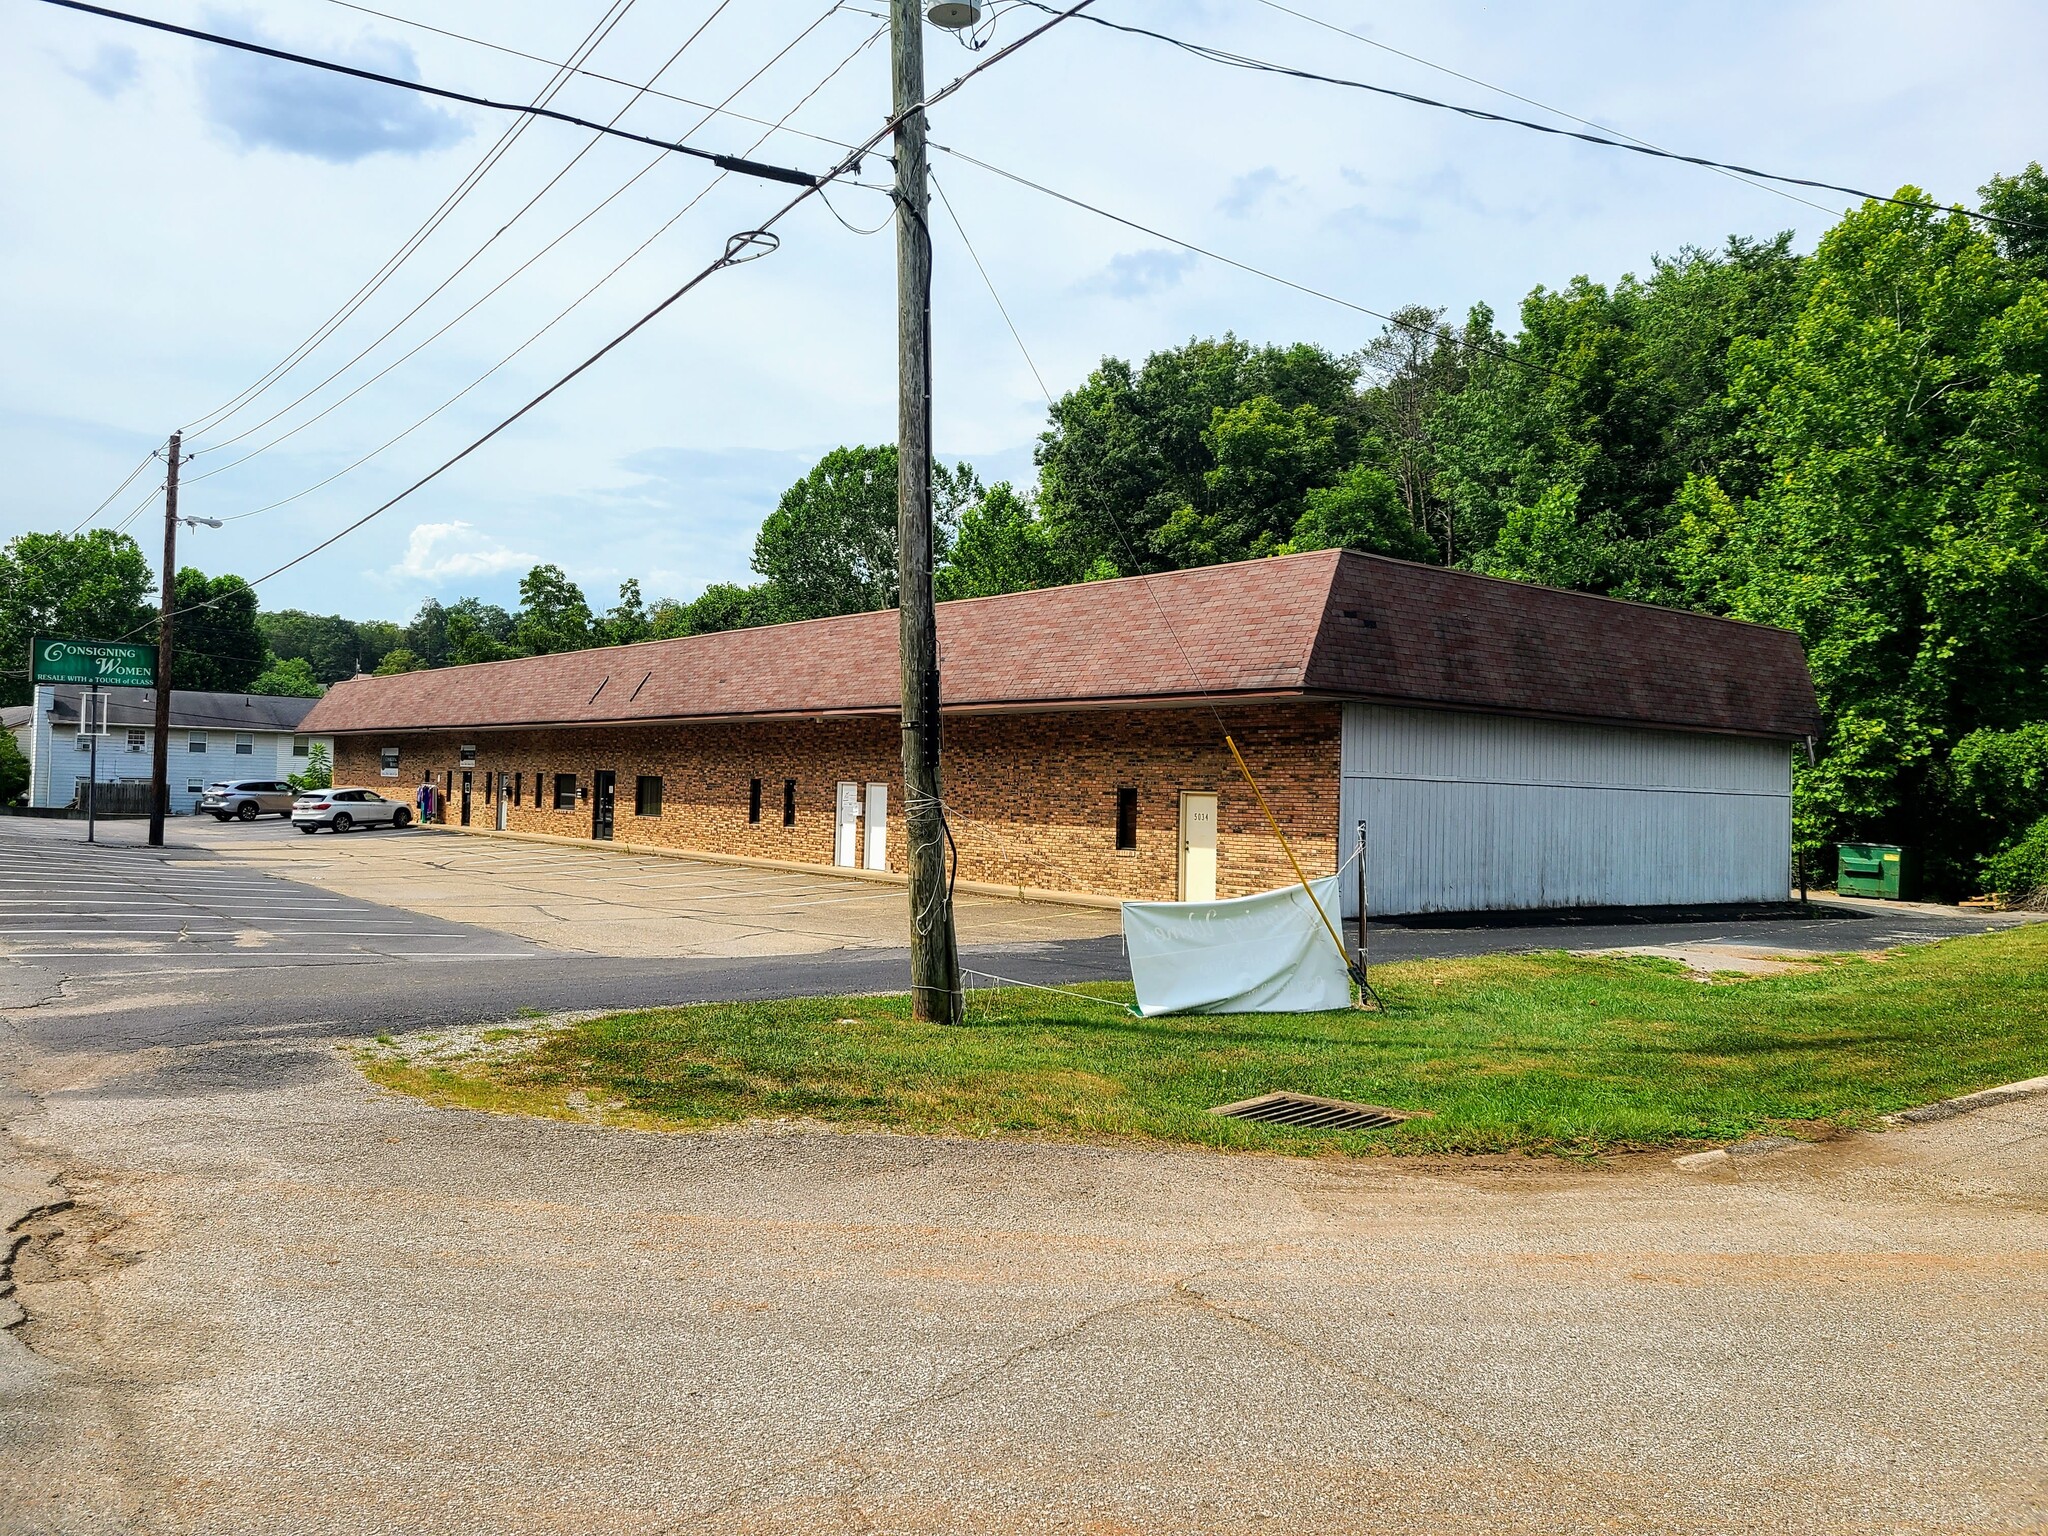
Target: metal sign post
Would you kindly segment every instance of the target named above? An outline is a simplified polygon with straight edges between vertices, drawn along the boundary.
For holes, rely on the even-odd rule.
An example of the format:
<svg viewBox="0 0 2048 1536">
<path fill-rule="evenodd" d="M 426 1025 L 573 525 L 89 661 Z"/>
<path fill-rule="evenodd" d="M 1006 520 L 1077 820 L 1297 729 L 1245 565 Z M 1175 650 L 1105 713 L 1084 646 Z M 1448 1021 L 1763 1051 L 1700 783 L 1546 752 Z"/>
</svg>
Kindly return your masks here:
<svg viewBox="0 0 2048 1536">
<path fill-rule="evenodd" d="M 1362 1003 L 1369 1000 L 1384 1013 L 1387 1006 L 1370 984 L 1368 966 L 1368 884 L 1366 863 L 1367 823 L 1362 818 L 1357 824 L 1358 944 L 1356 972 Z"/>
<path fill-rule="evenodd" d="M 88 823 L 87 843 L 94 843 L 96 836 L 97 745 L 103 730 L 104 715 L 97 683 L 93 682 L 82 702 L 79 730 L 87 732 L 89 739 L 89 773 L 87 797 Z"/>
</svg>

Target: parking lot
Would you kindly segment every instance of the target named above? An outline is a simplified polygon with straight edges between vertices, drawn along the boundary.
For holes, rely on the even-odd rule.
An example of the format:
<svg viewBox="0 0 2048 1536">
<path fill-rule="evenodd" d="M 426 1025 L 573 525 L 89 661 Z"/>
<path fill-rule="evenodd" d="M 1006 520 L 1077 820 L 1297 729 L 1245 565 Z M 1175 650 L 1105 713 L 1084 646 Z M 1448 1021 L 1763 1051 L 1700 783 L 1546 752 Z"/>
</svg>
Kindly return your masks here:
<svg viewBox="0 0 2048 1536">
<path fill-rule="evenodd" d="M 177 840 L 205 850 L 236 869 L 302 883 L 322 891 L 481 926 L 553 949 L 626 958 L 739 958 L 900 947 L 906 942 L 904 887 L 828 873 L 759 868 L 617 848 L 577 847 L 423 828 L 300 836 L 280 820 L 223 824 L 201 818 L 177 825 Z M 961 893 L 955 905 L 962 944 L 1032 943 L 1111 936 L 1120 930 L 1116 910 L 1018 901 Z"/>
<path fill-rule="evenodd" d="M 97 844 L 87 845 L 79 823 L 9 819 L 0 866 L 0 958 L 44 964 L 95 962 L 94 971 L 262 968 L 290 961 L 349 961 L 526 960 L 539 953 L 532 944 L 418 911 L 407 911 L 307 886 L 188 848 L 153 850 L 141 846 L 140 823 L 108 823 Z M 222 828 L 207 820 L 207 829 L 250 835 L 250 827 Z"/>
</svg>

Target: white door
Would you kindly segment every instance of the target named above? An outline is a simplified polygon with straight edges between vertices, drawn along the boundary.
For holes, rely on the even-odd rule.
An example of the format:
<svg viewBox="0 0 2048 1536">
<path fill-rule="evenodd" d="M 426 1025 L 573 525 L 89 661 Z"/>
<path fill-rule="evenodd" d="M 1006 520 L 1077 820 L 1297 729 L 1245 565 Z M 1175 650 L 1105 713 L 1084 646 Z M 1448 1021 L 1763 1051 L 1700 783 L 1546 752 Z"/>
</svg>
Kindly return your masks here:
<svg viewBox="0 0 2048 1536">
<path fill-rule="evenodd" d="M 860 784 L 842 780 L 836 787 L 834 849 L 834 864 L 843 867 L 855 867 L 857 860 L 857 837 L 860 814 Z"/>
<path fill-rule="evenodd" d="M 1215 901 L 1216 897 L 1218 798 L 1214 793 L 1183 793 L 1181 797 L 1181 900 L 1193 902 Z"/>
<path fill-rule="evenodd" d="M 866 826 L 863 867 L 872 870 L 884 870 L 888 869 L 887 848 L 887 784 L 871 782 L 866 785 L 864 815 Z"/>
<path fill-rule="evenodd" d="M 497 775 L 496 792 L 496 809 L 495 826 L 497 830 L 506 830 L 508 823 L 508 775 L 502 772 Z"/>
</svg>

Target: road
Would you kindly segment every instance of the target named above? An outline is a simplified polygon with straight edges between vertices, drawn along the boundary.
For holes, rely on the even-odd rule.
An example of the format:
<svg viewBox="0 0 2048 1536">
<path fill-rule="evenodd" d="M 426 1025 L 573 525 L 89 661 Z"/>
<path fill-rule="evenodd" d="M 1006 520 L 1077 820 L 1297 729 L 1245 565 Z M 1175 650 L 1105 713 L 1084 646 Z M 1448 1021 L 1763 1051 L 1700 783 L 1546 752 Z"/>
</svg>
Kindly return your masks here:
<svg viewBox="0 0 2048 1536">
<path fill-rule="evenodd" d="M 354 1035 L 549 1008 L 901 985 L 901 952 L 875 948 L 744 958 L 599 955 L 328 890 L 181 826 L 164 857 L 121 846 L 79 855 L 73 827 L 0 822 L 9 1008 L 0 1009 L 0 1223 L 61 1198 L 14 1229 L 20 1326 L 0 1336 L 0 1534 L 21 1533 L 924 1532 L 2006 1532 L 2048 1528 L 2048 1425 L 2037 1390 L 2048 1343 L 2048 1100 L 2022 1100 L 1946 1121 L 1692 1172 L 1668 1159 L 1323 1162 L 1170 1150 L 851 1134 L 791 1122 L 671 1136 L 442 1111 L 372 1089 L 336 1047 Z M 1834 948 L 1957 931 L 1954 919 L 1890 909 L 1872 917 L 1386 932 L 1381 953 L 1656 942 Z M 1115 939 L 984 944 L 989 966 L 1062 978 L 1114 969 Z"/>
</svg>

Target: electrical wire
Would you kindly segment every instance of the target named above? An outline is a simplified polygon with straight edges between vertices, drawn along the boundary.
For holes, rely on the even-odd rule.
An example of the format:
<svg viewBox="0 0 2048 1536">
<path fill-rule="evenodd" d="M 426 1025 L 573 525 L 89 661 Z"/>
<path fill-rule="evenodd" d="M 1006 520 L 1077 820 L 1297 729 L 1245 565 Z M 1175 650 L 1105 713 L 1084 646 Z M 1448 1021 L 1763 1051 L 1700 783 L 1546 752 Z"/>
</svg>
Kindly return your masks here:
<svg viewBox="0 0 2048 1536">
<path fill-rule="evenodd" d="M 716 273 L 747 258 L 752 244 L 832 181 L 857 172 L 863 158 L 914 114 L 921 114 L 959 91 L 966 83 L 1093 4 L 1095 0 L 1076 0 L 1075 4 L 980 61 L 938 91 L 896 113 L 822 177 L 803 188 L 754 229 L 730 236 L 723 252 L 630 325 L 501 421 L 403 490 L 326 539 L 246 584 L 255 587 L 314 557 L 406 499 L 497 437 L 637 334 Z M 212 599 L 175 612 L 173 617 L 215 605 Z M 154 621 L 130 631 L 130 636 L 154 625 Z"/>
<path fill-rule="evenodd" d="M 471 35 L 432 25 L 415 19 L 357 4 L 352 0 L 327 0 L 330 4 L 373 17 L 532 62 L 604 83 L 642 90 L 648 95 L 758 126 L 777 126 L 767 120 L 650 87 L 633 87 L 632 82 L 596 71 L 556 62 L 539 55 Z M 844 141 L 800 129 L 783 127 L 782 131 L 842 150 L 853 147 Z M 867 16 L 874 13 L 853 11 L 851 7 L 841 6 L 851 13 Z"/>
<path fill-rule="evenodd" d="M 1002 299 L 936 174 L 930 177 L 939 198 L 1008 328 L 1049 407 L 1054 406 L 1054 400 L 1007 307 Z"/>
<path fill-rule="evenodd" d="M 595 136 L 447 276 L 392 324 L 339 367 L 266 418 L 209 447 L 214 453 L 268 426 L 340 377 L 392 336 L 474 264 L 602 141 Z M 272 448 L 309 427 L 358 394 L 439 337 L 572 234 L 667 158 L 659 153 L 636 174 L 524 262 L 452 320 L 388 366 L 317 413 L 243 455 L 190 478 L 195 482 L 227 471 Z M 722 0 L 650 78 L 649 85 L 667 71 L 733 1 Z M 837 5 L 832 6 L 752 78 L 757 78 L 831 16 Z M 644 87 L 613 115 L 614 123 L 645 94 Z M 710 120 L 708 114 L 687 132 L 694 133 Z"/>
<path fill-rule="evenodd" d="M 541 106 L 500 101 L 430 85 L 217 34 L 89 4 L 84 0 L 41 0 L 49 4 L 250 53 L 476 107 L 549 119 L 711 162 L 722 169 L 767 180 L 802 186 L 812 185 L 816 179 L 811 173 L 713 152 L 628 131 Z"/>
<path fill-rule="evenodd" d="M 1479 342 L 1449 327 L 1420 325 L 1250 264 L 1049 187 L 960 150 L 929 140 L 929 147 L 1036 192 L 1216 262 L 1320 300 L 1382 321 L 1413 334 L 1429 337 L 1477 351 L 1509 365 L 1566 382 L 1577 382 L 1571 374 L 1522 358 L 1512 351 Z"/>
<path fill-rule="evenodd" d="M 521 117 L 509 125 L 428 216 L 343 304 L 277 363 L 228 402 L 187 423 L 183 429 L 188 438 L 218 426 L 292 370 L 349 319 L 383 287 L 496 166 L 536 119 Z M 633 7 L 637 0 L 611 0 L 610 6 L 571 53 L 572 60 L 590 58 Z M 553 99 L 573 77 L 563 65 L 553 79 L 533 98 L 537 105 Z"/>
<path fill-rule="evenodd" d="M 116 523 L 112 527 L 112 531 L 118 534 L 125 531 L 136 519 L 166 489 L 167 481 L 149 491 L 145 497 Z"/>
<path fill-rule="evenodd" d="M 1568 129 L 1348 78 L 1317 73 L 1197 43 L 1145 28 L 1090 15 L 1080 18 L 1107 29 L 1160 41 L 1213 64 L 1368 92 L 1468 117 L 1647 156 L 1798 186 L 1839 192 L 1856 198 L 1912 209 L 1927 209 L 1928 203 L 1819 180 L 1788 175 L 1658 148 L 1650 144 Z M 2033 232 L 2043 232 L 2039 226 L 1957 206 L 1954 211 L 1981 222 Z M 1040 10 L 1049 8 L 1040 0 L 1016 0 Z M 76 0 L 50 0 L 54 3 L 72 3 Z"/>
<path fill-rule="evenodd" d="M 161 450 L 152 450 L 101 503 L 72 529 L 67 537 L 76 537 L 86 526 L 92 522 L 140 476 L 158 456 Z"/>
<path fill-rule="evenodd" d="M 481 374 L 431 410 L 398 433 L 371 449 L 355 460 L 304 489 L 260 507 L 224 518 L 226 522 L 238 521 L 264 514 L 296 501 L 334 482 L 390 449 L 453 405 L 512 361 L 566 318 L 615 277 L 627 266 L 692 210 L 714 189 L 725 179 L 722 171 L 655 231 L 560 311 L 510 351 L 500 358 Z M 793 106 L 785 113 L 785 117 L 792 115 L 811 100 L 856 58 L 886 32 L 885 26 L 867 37 Z M 429 343 L 491 296 L 488 292 L 467 310 L 443 327 L 443 331 L 427 339 Z M 766 65 L 733 93 L 735 96 L 769 67 Z M 383 371 L 387 372 L 406 358 L 402 357 Z M 545 249 L 529 259 L 529 263 L 545 253 Z M 517 274 L 516 270 L 503 281 L 508 282 Z M 574 226 L 563 234 L 557 241 L 573 231 Z M 585 218 L 592 216 L 599 210 L 594 208 Z M 375 382 L 374 378 L 358 388 L 367 387 L 367 383 Z M 765 133 L 761 136 L 764 141 L 769 135 Z M 770 125 L 770 132 L 778 125 Z"/>
<path fill-rule="evenodd" d="M 1275 0 L 1255 0 L 1259 4 L 1358 43 L 1376 49 L 1557 116 L 1661 151 L 1663 147 L 1626 131 L 1594 121 L 1383 42 Z M 1749 187 L 1795 202 L 1834 217 L 1838 211 L 1786 190 L 1719 167 L 1710 167 L 1718 173 Z M 348 0 L 332 0 L 339 4 Z"/>
</svg>

